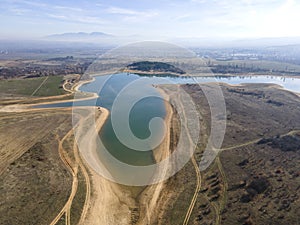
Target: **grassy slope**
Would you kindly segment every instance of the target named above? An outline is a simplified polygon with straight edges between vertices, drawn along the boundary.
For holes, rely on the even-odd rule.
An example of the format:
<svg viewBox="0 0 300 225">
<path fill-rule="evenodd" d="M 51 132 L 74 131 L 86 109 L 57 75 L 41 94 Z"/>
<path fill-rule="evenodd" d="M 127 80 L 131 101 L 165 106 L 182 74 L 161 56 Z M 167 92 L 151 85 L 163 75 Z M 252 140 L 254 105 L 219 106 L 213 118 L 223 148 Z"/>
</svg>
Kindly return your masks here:
<svg viewBox="0 0 300 225">
<path fill-rule="evenodd" d="M 39 77 L 37 78 L 20 79 L 2 80 L 0 82 L 0 95 L 5 93 L 6 94 L 28 96 L 32 95 L 36 89 L 40 86 L 45 79 L 45 77 Z M 36 92 L 34 96 L 52 96 L 64 94 L 66 92 L 60 86 L 63 80 L 63 76 L 49 76 L 48 78 L 38 91 Z"/>
</svg>

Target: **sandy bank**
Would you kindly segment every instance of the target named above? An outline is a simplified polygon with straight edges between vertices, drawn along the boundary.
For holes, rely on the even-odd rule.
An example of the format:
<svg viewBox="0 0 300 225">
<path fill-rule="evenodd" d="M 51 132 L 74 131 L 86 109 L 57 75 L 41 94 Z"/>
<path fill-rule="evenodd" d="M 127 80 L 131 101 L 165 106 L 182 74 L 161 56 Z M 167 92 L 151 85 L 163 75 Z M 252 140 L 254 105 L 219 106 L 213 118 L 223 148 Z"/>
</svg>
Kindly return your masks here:
<svg viewBox="0 0 300 225">
<path fill-rule="evenodd" d="M 131 224 L 131 213 L 130 208 L 134 208 L 135 204 L 134 200 L 130 197 L 130 193 L 125 191 L 117 184 L 106 179 L 97 173 L 94 168 L 102 169 L 100 165 L 102 164 L 97 153 L 96 138 L 98 138 L 98 133 L 105 122 L 109 115 L 109 111 L 105 108 L 101 108 L 101 115 L 97 118 L 95 126 L 90 126 L 89 130 L 85 132 L 84 128 L 78 127 L 79 131 L 84 133 L 84 136 L 80 133 L 77 135 L 82 137 L 80 145 L 81 155 L 85 162 L 85 164 L 88 168 L 91 175 L 90 177 L 92 182 L 92 199 L 87 216 L 83 224 L 86 225 L 93 225 L 98 224 L 113 225 L 117 224 L 122 225 L 126 225 Z M 88 121 L 84 120 L 82 125 Z"/>
<path fill-rule="evenodd" d="M 146 187 L 140 195 L 138 199 L 134 200 L 129 192 L 121 186 L 106 179 L 96 173 L 94 169 L 99 170 L 103 169 L 96 148 L 98 133 L 105 122 L 109 115 L 109 111 L 107 109 L 101 108 L 101 113 L 96 122 L 96 131 L 88 130 L 80 145 L 85 147 L 83 152 L 81 154 L 85 161 L 89 163 L 89 169 L 91 173 L 92 187 L 92 202 L 86 219 L 83 223 L 88 225 L 101 224 L 132 224 L 132 209 L 137 207 L 137 203 L 139 207 L 139 219 L 136 224 L 142 225 L 153 223 L 159 213 L 158 210 L 162 210 L 166 200 L 163 196 L 163 194 L 165 183 L 163 182 Z M 172 108 L 168 102 L 169 97 L 163 90 L 159 89 L 158 90 L 167 101 L 165 102 L 166 114 L 165 119 L 167 132 L 164 140 L 158 148 L 153 151 L 154 158 L 158 162 L 168 157 L 170 153 L 170 129 L 173 112 Z M 168 168 L 164 168 L 159 174 L 163 178 L 166 174 Z M 86 120 L 85 123 L 89 123 Z"/>
<path fill-rule="evenodd" d="M 139 200 L 140 202 L 140 206 L 141 210 L 140 219 L 138 223 L 140 225 L 149 224 L 153 224 L 154 220 L 157 219 L 158 214 L 159 214 L 158 210 L 163 210 L 164 201 L 162 197 L 165 185 L 165 182 L 160 182 L 160 183 L 149 186 L 145 188 L 141 195 Z M 173 115 L 173 111 L 171 106 L 168 101 L 169 97 L 162 89 L 158 88 L 157 89 L 166 101 L 165 103 L 166 113 L 165 120 L 166 126 L 166 131 L 165 138 L 163 142 L 158 148 L 153 151 L 153 155 L 156 162 L 160 162 L 162 160 L 166 158 L 171 154 L 170 149 L 170 136 L 171 120 Z M 160 177 L 163 178 L 166 176 L 168 166 L 160 171 Z"/>
</svg>

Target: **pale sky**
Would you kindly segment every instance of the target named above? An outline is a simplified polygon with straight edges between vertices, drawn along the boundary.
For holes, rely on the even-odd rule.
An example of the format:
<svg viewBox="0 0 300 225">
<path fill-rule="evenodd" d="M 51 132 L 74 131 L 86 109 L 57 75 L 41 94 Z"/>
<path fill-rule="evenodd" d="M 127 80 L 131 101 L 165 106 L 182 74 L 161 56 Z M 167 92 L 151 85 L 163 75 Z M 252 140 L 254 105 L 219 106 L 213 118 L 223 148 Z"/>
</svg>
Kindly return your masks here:
<svg viewBox="0 0 300 225">
<path fill-rule="evenodd" d="M 300 1 L 292 0 L 172 0 L 111 0 L 107 1 L 101 0 L 74 0 L 70 1 L 58 0 L 0 0 L 0 20 L 1 32 L 0 38 L 37 38 L 51 34 L 71 32 L 103 32 L 119 36 L 141 35 L 150 38 L 164 37 L 173 38 L 177 37 L 196 38 L 226 38 L 277 37 L 300 36 L 299 22 L 300 18 Z"/>
</svg>

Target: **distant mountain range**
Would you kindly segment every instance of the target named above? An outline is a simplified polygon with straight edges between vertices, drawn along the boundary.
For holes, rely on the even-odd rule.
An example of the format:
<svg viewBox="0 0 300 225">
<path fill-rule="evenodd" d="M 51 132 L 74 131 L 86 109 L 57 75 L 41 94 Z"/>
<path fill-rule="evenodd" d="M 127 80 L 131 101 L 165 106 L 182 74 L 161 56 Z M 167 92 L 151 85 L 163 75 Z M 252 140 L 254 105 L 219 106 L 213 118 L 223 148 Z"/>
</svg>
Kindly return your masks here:
<svg viewBox="0 0 300 225">
<path fill-rule="evenodd" d="M 118 45 L 127 43 L 132 42 L 141 41 L 145 40 L 139 35 L 121 36 L 117 36 L 110 34 L 109 34 L 102 32 L 93 32 L 89 33 L 83 32 L 72 32 L 70 33 L 54 34 L 43 37 L 42 40 L 50 41 L 69 42 L 91 43 L 111 45 Z"/>
<path fill-rule="evenodd" d="M 95 41 L 100 38 L 100 39 L 107 38 L 111 38 L 115 36 L 101 32 L 96 32 L 88 33 L 82 32 L 78 32 L 76 33 L 66 33 L 49 35 L 44 38 L 47 39 L 53 40 L 72 41 Z"/>
</svg>

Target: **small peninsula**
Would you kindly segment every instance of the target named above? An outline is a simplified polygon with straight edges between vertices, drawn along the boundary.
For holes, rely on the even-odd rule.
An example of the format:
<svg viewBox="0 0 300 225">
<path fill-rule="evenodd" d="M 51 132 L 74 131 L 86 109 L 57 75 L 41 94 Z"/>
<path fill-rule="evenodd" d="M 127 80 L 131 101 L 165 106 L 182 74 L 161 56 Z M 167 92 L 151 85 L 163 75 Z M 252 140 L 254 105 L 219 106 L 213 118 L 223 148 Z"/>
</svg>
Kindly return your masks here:
<svg viewBox="0 0 300 225">
<path fill-rule="evenodd" d="M 149 74 L 154 75 L 161 75 L 165 74 L 172 75 L 177 75 L 177 76 L 185 74 L 186 73 L 182 70 L 170 64 L 162 62 L 146 61 L 140 61 L 128 65 L 123 71 L 123 72 L 134 73 L 145 75 Z"/>
</svg>

